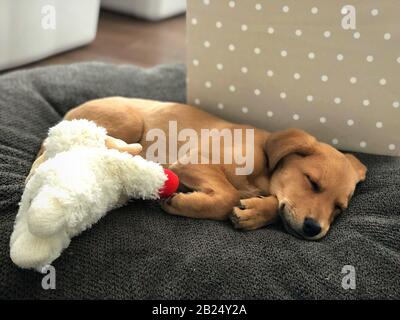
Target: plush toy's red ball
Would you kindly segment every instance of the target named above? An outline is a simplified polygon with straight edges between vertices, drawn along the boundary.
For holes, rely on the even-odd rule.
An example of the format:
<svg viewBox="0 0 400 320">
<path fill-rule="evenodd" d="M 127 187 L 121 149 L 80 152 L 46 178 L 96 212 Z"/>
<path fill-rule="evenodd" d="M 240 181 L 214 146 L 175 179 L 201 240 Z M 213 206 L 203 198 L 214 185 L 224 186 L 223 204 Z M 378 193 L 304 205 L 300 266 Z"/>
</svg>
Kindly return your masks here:
<svg viewBox="0 0 400 320">
<path fill-rule="evenodd" d="M 168 169 L 164 169 L 164 173 L 166 174 L 167 178 L 165 182 L 163 187 L 161 188 L 159 193 L 160 197 L 165 198 L 169 197 L 171 195 L 176 192 L 179 186 L 179 179 L 177 175 L 175 173 Z"/>
</svg>

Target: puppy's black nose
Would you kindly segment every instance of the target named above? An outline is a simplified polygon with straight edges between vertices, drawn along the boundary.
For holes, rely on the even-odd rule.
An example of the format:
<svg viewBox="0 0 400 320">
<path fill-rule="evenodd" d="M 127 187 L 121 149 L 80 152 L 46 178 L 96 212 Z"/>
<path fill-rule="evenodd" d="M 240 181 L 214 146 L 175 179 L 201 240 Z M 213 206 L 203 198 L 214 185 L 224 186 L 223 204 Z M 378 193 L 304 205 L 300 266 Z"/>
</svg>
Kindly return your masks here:
<svg viewBox="0 0 400 320">
<path fill-rule="evenodd" d="M 313 237 L 317 235 L 321 232 L 321 227 L 317 221 L 311 218 L 305 218 L 303 226 L 303 232 L 305 236 L 309 237 Z"/>
</svg>

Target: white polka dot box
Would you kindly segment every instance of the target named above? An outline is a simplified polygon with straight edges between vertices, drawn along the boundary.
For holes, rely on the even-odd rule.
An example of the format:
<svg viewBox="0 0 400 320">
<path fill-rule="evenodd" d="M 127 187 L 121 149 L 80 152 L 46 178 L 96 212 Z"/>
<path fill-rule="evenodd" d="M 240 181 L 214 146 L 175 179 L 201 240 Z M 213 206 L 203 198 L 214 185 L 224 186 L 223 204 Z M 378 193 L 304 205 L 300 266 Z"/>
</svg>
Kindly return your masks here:
<svg viewBox="0 0 400 320">
<path fill-rule="evenodd" d="M 324 141 L 344 150 L 356 151 L 396 156 L 400 156 L 400 0 L 301 0 L 189 0 L 187 17 L 188 57 L 188 101 L 224 118 L 232 121 L 251 124 L 269 131 L 274 131 L 292 127 L 303 128 Z"/>
</svg>

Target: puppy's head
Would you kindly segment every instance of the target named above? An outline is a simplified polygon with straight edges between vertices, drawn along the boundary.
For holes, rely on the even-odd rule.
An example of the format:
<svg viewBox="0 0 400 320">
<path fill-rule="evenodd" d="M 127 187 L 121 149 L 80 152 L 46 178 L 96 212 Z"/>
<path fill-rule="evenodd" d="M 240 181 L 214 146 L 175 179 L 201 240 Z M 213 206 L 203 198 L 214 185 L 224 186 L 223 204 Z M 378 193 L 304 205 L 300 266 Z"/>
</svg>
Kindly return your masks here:
<svg viewBox="0 0 400 320">
<path fill-rule="evenodd" d="M 344 154 L 327 144 L 319 142 L 312 136 L 301 130 L 295 129 L 272 133 L 268 138 L 265 144 L 265 150 L 268 160 L 271 177 L 271 193 L 275 195 L 279 201 L 280 215 L 287 231 L 299 237 L 311 240 L 318 240 L 326 235 L 334 218 L 348 207 L 351 198 L 354 192 L 357 183 L 365 179 L 367 168 L 356 158 L 350 154 Z"/>
</svg>

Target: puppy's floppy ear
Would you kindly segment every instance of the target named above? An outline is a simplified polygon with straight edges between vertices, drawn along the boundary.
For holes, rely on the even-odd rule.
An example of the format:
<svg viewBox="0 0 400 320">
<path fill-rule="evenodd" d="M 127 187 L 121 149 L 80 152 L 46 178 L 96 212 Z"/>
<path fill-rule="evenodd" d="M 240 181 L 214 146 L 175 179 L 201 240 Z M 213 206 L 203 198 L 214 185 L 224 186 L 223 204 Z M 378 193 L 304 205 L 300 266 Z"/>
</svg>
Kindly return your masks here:
<svg viewBox="0 0 400 320">
<path fill-rule="evenodd" d="M 358 160 L 354 155 L 350 154 L 345 154 L 346 158 L 348 159 L 355 170 L 358 176 L 358 179 L 360 179 L 356 182 L 364 181 L 366 178 L 367 167 Z"/>
<path fill-rule="evenodd" d="M 303 155 L 309 155 L 313 153 L 317 141 L 314 137 L 302 130 L 296 129 L 287 129 L 289 130 L 280 131 L 275 133 L 271 133 L 267 139 L 264 148 L 266 154 L 268 159 L 269 167 L 270 171 L 274 170 L 279 161 L 285 157 L 290 154 L 297 153 Z"/>
</svg>

